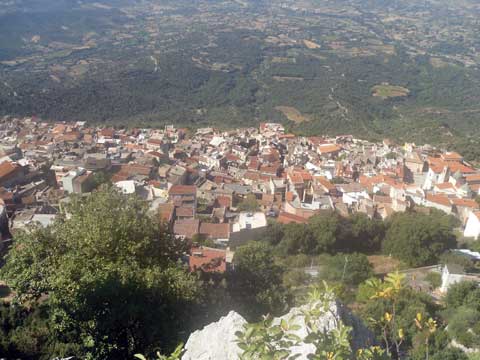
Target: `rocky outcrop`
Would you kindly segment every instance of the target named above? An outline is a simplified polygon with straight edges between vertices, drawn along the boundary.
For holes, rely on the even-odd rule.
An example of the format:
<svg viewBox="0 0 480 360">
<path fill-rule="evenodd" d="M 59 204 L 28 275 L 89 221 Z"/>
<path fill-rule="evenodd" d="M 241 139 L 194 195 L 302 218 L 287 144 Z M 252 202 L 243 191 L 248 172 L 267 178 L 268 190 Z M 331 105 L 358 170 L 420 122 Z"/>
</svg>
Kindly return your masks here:
<svg viewBox="0 0 480 360">
<path fill-rule="evenodd" d="M 237 346 L 235 332 L 244 330 L 243 326 L 246 324 L 246 320 L 237 313 L 232 311 L 227 316 L 223 317 L 217 322 L 210 324 L 204 328 L 191 334 L 185 347 L 185 352 L 181 360 L 237 360 L 242 350 Z M 342 321 L 344 324 L 352 327 L 352 338 L 351 345 L 354 350 L 372 345 L 374 340 L 372 334 L 365 326 L 360 319 L 356 318 L 350 311 L 339 303 L 334 301 L 330 303 L 328 310 L 323 315 L 316 319 L 317 325 L 327 331 L 334 329 L 337 325 L 337 321 Z M 303 312 L 309 305 L 291 309 L 288 314 L 274 319 L 274 323 L 279 323 L 283 319 L 287 320 L 291 324 L 300 325 L 300 329 L 294 332 L 299 338 L 304 338 L 307 334 L 307 330 L 304 325 Z M 300 354 L 299 360 L 307 360 L 307 356 L 315 351 L 313 345 L 304 343 L 298 345 L 290 348 L 291 354 Z"/>
<path fill-rule="evenodd" d="M 181 360 L 231 360 L 238 359 L 238 355 L 241 353 L 241 349 L 237 347 L 235 332 L 243 329 L 243 327 L 247 322 L 242 316 L 232 310 L 227 316 L 223 317 L 217 322 L 208 325 L 201 330 L 196 331 L 191 334 L 185 346 L 185 352 Z"/>
</svg>

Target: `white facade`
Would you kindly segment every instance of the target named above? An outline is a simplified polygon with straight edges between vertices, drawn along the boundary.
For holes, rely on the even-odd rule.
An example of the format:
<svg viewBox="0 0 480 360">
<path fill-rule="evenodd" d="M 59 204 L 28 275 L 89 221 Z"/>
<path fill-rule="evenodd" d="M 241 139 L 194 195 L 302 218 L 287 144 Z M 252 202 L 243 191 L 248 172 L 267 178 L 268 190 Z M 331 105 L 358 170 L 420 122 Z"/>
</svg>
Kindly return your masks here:
<svg viewBox="0 0 480 360">
<path fill-rule="evenodd" d="M 265 214 L 262 212 L 248 213 L 250 212 L 241 212 L 239 216 L 238 222 L 234 223 L 232 229 L 233 233 L 239 231 L 246 229 L 252 229 L 259 228 L 267 226 L 267 220 Z"/>
<path fill-rule="evenodd" d="M 470 212 L 466 225 L 464 232 L 464 236 L 467 237 L 472 237 L 476 239 L 478 239 L 478 238 L 480 234 L 480 220 L 478 217 L 478 213 L 472 212 Z"/>
</svg>

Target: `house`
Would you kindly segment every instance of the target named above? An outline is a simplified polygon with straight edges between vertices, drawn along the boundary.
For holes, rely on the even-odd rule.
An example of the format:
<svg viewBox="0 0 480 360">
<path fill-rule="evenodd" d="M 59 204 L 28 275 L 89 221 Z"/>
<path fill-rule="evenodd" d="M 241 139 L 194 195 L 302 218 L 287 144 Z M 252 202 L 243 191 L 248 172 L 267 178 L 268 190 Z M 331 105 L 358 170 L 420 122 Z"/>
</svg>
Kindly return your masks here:
<svg viewBox="0 0 480 360">
<path fill-rule="evenodd" d="M 466 224 L 466 223 L 471 212 L 479 209 L 479 205 L 478 204 L 475 200 L 466 198 L 452 198 L 451 201 L 453 205 L 454 209 L 454 211 L 458 217 L 459 217 L 462 222 L 462 224 Z"/>
<path fill-rule="evenodd" d="M 471 211 L 469 215 L 467 221 L 464 232 L 464 236 L 467 237 L 471 237 L 477 240 L 480 234 L 480 211 Z"/>
<path fill-rule="evenodd" d="M 196 247 L 192 248 L 188 257 L 188 263 L 190 271 L 195 271 L 200 270 L 206 272 L 217 272 L 224 273 L 227 269 L 227 251 L 220 249 L 205 247 Z"/>
<path fill-rule="evenodd" d="M 339 145 L 335 144 L 324 143 L 326 144 L 321 144 L 317 147 L 317 151 L 320 156 L 324 157 L 328 157 L 332 158 L 338 155 L 342 149 L 343 148 Z"/>
<path fill-rule="evenodd" d="M 15 163 L 9 161 L 5 161 L 0 164 L 0 187 L 4 187 L 8 188 L 22 182 L 25 174 L 24 169 L 19 165 Z"/>
<path fill-rule="evenodd" d="M 358 203 L 361 198 L 368 198 L 369 196 L 366 188 L 359 183 L 352 183 L 348 184 L 341 184 L 336 186 L 339 191 L 342 195 L 342 202 L 350 206 L 355 203 Z"/>
<path fill-rule="evenodd" d="M 169 226 L 172 224 L 174 217 L 175 207 L 173 204 L 169 203 L 163 203 L 165 204 L 160 204 L 158 207 L 158 214 L 161 222 L 168 224 Z"/>
<path fill-rule="evenodd" d="M 405 165 L 409 171 L 413 174 L 419 174 L 424 172 L 425 168 L 425 163 L 418 153 L 414 152 L 412 153 L 407 155 L 404 161 Z"/>
<path fill-rule="evenodd" d="M 196 186 L 190 185 L 173 185 L 169 190 L 169 200 L 177 206 L 189 205 L 194 208 L 198 207 L 197 206 L 197 200 L 196 196 L 197 190 Z"/>
<path fill-rule="evenodd" d="M 193 237 L 199 233 L 199 232 L 200 223 L 198 219 L 189 218 L 191 219 L 184 219 L 176 220 L 174 224 L 173 231 L 175 235 L 184 238 L 192 239 Z"/>
<path fill-rule="evenodd" d="M 70 171 L 67 175 L 62 178 L 61 181 L 64 191 L 69 194 L 73 193 L 80 194 L 88 192 L 92 190 L 94 185 L 93 180 L 93 173 L 89 172 L 84 169 L 80 168 L 75 170 Z"/>
<path fill-rule="evenodd" d="M 451 214 L 453 209 L 452 203 L 449 198 L 445 195 L 429 194 L 427 194 L 424 202 L 425 206 L 430 207 L 437 208 L 435 209 L 441 210 L 448 214 Z"/>
<path fill-rule="evenodd" d="M 277 219 L 277 222 L 283 224 L 295 223 L 302 224 L 307 224 L 308 222 L 308 218 L 285 212 L 281 211 Z"/>
<path fill-rule="evenodd" d="M 480 276 L 477 274 L 466 274 L 462 266 L 455 264 L 448 264 L 443 267 L 442 272 L 442 281 L 440 289 L 441 292 L 444 293 L 448 292 L 448 289 L 454 284 L 465 281 L 473 281 L 479 283 L 480 287 Z"/>
<path fill-rule="evenodd" d="M 232 224 L 232 231 L 230 235 L 229 242 L 229 246 L 234 247 L 242 245 L 251 240 L 261 239 L 264 235 L 267 228 L 267 222 L 266 215 L 262 212 L 257 212 L 253 213 L 247 212 L 243 212 L 238 215 L 237 221 Z"/>
<path fill-rule="evenodd" d="M 220 224 L 202 222 L 200 225 L 200 229 L 199 231 L 200 235 L 204 236 L 208 239 L 214 240 L 220 243 L 227 243 L 230 237 L 230 224 L 226 223 L 218 223 Z"/>
</svg>

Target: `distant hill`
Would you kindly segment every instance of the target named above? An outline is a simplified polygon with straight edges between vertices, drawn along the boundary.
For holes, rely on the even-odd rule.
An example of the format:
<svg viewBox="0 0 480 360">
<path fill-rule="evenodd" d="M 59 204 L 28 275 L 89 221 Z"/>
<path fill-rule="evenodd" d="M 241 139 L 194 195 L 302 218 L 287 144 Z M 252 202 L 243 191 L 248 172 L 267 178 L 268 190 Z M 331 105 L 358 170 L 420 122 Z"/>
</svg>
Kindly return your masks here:
<svg viewBox="0 0 480 360">
<path fill-rule="evenodd" d="M 350 133 L 377 138 L 388 136 L 411 141 L 438 143 L 448 147 L 469 148 L 479 135 L 480 95 L 480 41 L 477 36 L 480 7 L 473 1 L 452 2 L 445 0 L 412 1 L 318 0 L 221 1 L 217 0 L 150 0 L 138 1 L 116 0 L 94 1 L 0 0 L 0 115 L 35 115 L 52 120 L 83 120 L 145 126 L 169 123 L 195 127 L 210 124 L 222 127 L 254 125 L 263 120 L 283 121 L 291 131 L 308 134 L 328 134 Z"/>
</svg>

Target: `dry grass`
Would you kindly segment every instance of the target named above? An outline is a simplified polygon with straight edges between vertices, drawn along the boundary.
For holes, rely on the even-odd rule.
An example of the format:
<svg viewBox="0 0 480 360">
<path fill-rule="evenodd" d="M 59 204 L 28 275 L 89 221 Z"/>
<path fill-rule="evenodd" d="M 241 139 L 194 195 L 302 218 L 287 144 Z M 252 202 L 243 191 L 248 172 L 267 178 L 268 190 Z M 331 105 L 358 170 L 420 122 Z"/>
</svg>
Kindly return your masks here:
<svg viewBox="0 0 480 360">
<path fill-rule="evenodd" d="M 304 45 L 309 49 L 319 49 L 321 46 L 318 44 L 309 40 L 303 40 Z"/>
<path fill-rule="evenodd" d="M 383 274 L 391 272 L 399 269 L 403 266 L 400 261 L 388 256 L 382 255 L 372 255 L 367 257 L 374 269 L 374 274 Z"/>
<path fill-rule="evenodd" d="M 384 99 L 399 97 L 407 97 L 410 92 L 408 89 L 400 86 L 395 86 L 384 83 L 386 84 L 377 85 L 372 88 L 372 95 Z"/>
<path fill-rule="evenodd" d="M 274 108 L 277 109 L 275 110 L 282 112 L 289 120 L 294 122 L 296 123 L 300 123 L 305 121 L 309 121 L 310 119 L 307 115 L 302 115 L 300 111 L 293 107 L 285 106 L 278 106 Z"/>
</svg>

